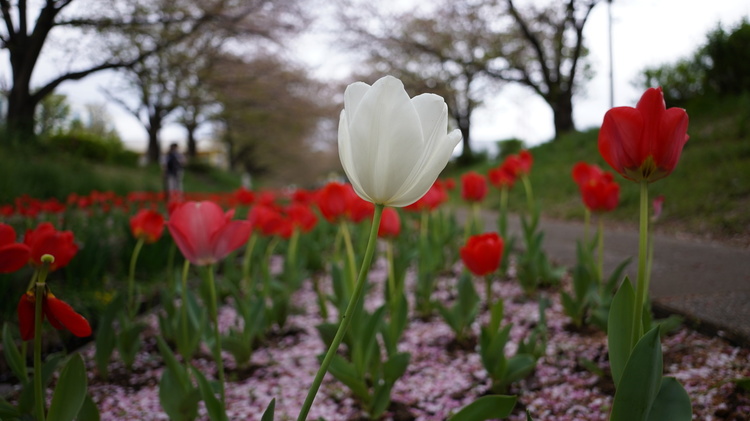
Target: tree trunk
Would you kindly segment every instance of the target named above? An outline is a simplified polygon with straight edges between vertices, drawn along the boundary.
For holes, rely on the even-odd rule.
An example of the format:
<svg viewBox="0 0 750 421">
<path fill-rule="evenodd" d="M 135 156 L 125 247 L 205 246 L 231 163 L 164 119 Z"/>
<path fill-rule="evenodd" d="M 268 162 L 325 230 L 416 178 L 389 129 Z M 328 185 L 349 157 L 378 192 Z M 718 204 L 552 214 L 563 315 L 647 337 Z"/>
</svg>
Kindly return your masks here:
<svg viewBox="0 0 750 421">
<path fill-rule="evenodd" d="M 184 124 L 187 132 L 187 155 L 190 160 L 194 160 L 197 155 L 197 141 L 195 137 L 195 132 L 198 125 L 188 124 Z"/>
<path fill-rule="evenodd" d="M 28 86 L 24 86 L 23 81 L 16 77 L 8 97 L 6 120 L 6 128 L 12 139 L 16 139 L 24 141 L 34 138 L 35 111 L 37 104 L 29 91 Z"/>
<path fill-rule="evenodd" d="M 160 162 L 161 148 L 159 138 L 159 132 L 161 128 L 161 119 L 157 116 L 152 115 L 149 119 L 149 126 L 147 129 L 149 138 L 147 152 L 148 164 L 157 164 Z"/>
<path fill-rule="evenodd" d="M 553 111 L 555 134 L 555 140 L 559 139 L 562 135 L 576 130 L 573 118 L 572 94 L 563 94 L 558 97 L 548 102 Z"/>
<path fill-rule="evenodd" d="M 459 165 L 468 165 L 472 163 L 474 159 L 474 155 L 473 151 L 471 147 L 470 138 L 470 118 L 457 118 L 457 122 L 462 135 L 462 152 L 458 159 Z"/>
</svg>

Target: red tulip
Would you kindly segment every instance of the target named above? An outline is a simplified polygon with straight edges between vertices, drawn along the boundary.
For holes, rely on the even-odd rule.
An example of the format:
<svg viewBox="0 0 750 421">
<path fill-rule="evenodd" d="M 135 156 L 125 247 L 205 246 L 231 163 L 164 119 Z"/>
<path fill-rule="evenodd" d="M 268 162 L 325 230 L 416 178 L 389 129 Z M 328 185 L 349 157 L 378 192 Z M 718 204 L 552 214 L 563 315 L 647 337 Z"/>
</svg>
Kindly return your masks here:
<svg viewBox="0 0 750 421">
<path fill-rule="evenodd" d="M 378 236 L 382 238 L 394 238 L 398 236 L 400 232 L 401 227 L 400 218 L 398 213 L 395 209 L 390 207 L 387 207 L 383 209 L 380 225 L 378 231 Z"/>
<path fill-rule="evenodd" d="M 54 296 L 51 292 L 47 291 L 43 297 L 43 302 L 42 306 L 43 310 L 42 318 L 46 317 L 49 320 L 53 327 L 59 330 L 64 328 L 70 331 L 74 335 L 80 337 L 86 337 L 91 335 L 92 331 L 88 321 L 74 310 L 70 305 Z M 19 319 L 19 327 L 22 340 L 27 341 L 33 339 L 35 335 L 35 294 L 33 290 L 28 290 L 20 299 L 17 310 Z"/>
<path fill-rule="evenodd" d="M 434 210 L 435 209 L 448 200 L 448 195 L 443 184 L 436 181 L 431 187 L 425 195 L 412 204 L 403 208 L 408 211 Z"/>
<path fill-rule="evenodd" d="M 356 193 L 351 185 L 347 185 L 349 190 L 347 206 L 348 208 L 348 216 L 354 223 L 358 223 L 367 218 L 372 218 L 374 211 L 374 204 L 361 198 Z"/>
<path fill-rule="evenodd" d="M 492 273 L 499 267 L 503 251 L 504 245 L 503 239 L 496 232 L 490 232 L 469 237 L 465 246 L 460 249 L 460 255 L 465 266 L 473 273 L 478 276 L 483 276 Z"/>
<path fill-rule="evenodd" d="M 488 177 L 492 185 L 499 189 L 506 188 L 511 188 L 514 184 L 516 180 L 516 176 L 514 172 L 506 165 L 502 165 L 498 167 L 488 171 Z"/>
<path fill-rule="evenodd" d="M 592 178 L 600 176 L 605 172 L 598 166 L 584 162 L 579 162 L 574 165 L 572 172 L 572 176 L 576 184 L 580 187 L 588 182 Z"/>
<path fill-rule="evenodd" d="M 20 269 L 28 263 L 30 258 L 30 249 L 28 245 L 16 242 L 16 231 L 9 225 L 0 222 L 0 273 L 9 273 L 14 272 Z"/>
<path fill-rule="evenodd" d="M 348 208 L 348 199 L 349 192 L 347 187 L 344 183 L 330 182 L 316 193 L 316 203 L 324 217 L 330 222 L 335 222 L 346 215 Z"/>
<path fill-rule="evenodd" d="M 528 150 L 523 150 L 518 153 L 519 165 L 519 174 L 525 175 L 530 173 L 533 162 L 533 157 Z"/>
<path fill-rule="evenodd" d="M 234 210 L 224 213 L 216 203 L 208 201 L 198 202 L 190 201 L 182 204 L 173 211 L 167 224 L 169 230 L 177 245 L 185 257 L 195 265 L 203 265 L 216 263 L 246 243 L 250 235 L 252 227 L 248 221 L 232 220 Z"/>
<path fill-rule="evenodd" d="M 234 198 L 239 204 L 244 205 L 248 205 L 252 204 L 255 199 L 255 196 L 253 192 L 243 187 L 238 188 L 240 189 L 235 190 L 234 194 Z"/>
<path fill-rule="evenodd" d="M 650 88 L 643 95 L 635 108 L 629 107 L 616 107 L 609 110 L 605 115 L 598 139 L 599 151 L 607 163 L 616 171 L 626 178 L 638 182 L 645 181 L 650 183 L 667 176 L 674 170 L 687 139 L 688 116 L 684 109 L 676 108 L 666 108 L 661 88 Z"/>
<path fill-rule="evenodd" d="M 610 173 L 603 173 L 602 175 L 596 176 L 591 178 L 580 187 L 582 198 L 585 205 L 591 212 L 605 212 L 614 210 L 618 206 L 619 198 L 620 186 L 614 181 Z"/>
<path fill-rule="evenodd" d="M 259 204 L 249 210 L 247 218 L 253 229 L 260 231 L 264 236 L 272 236 L 278 234 L 283 222 L 283 217 L 276 209 L 267 205 Z"/>
<path fill-rule="evenodd" d="M 27 230 L 24 239 L 24 243 L 30 247 L 30 260 L 33 265 L 38 266 L 42 265 L 41 257 L 45 254 L 49 254 L 54 256 L 54 262 L 49 268 L 50 272 L 66 266 L 78 251 L 78 247 L 74 242 L 74 237 L 72 231 L 57 231 L 50 222 L 45 222 L 38 225 L 36 229 L 32 230 Z"/>
<path fill-rule="evenodd" d="M 286 212 L 293 225 L 300 228 L 302 232 L 308 232 L 312 230 L 317 223 L 318 219 L 314 212 L 310 209 L 309 205 L 303 204 L 299 202 L 295 202 L 286 208 Z"/>
<path fill-rule="evenodd" d="M 142 239 L 147 243 L 153 243 L 159 240 L 164 230 L 164 218 L 159 212 L 148 209 L 143 209 L 130 218 L 130 226 L 133 236 L 138 239 Z"/>
<path fill-rule="evenodd" d="M 470 172 L 466 173 L 461 177 L 462 185 L 462 198 L 467 201 L 472 202 L 479 202 L 483 200 L 488 191 L 486 179 L 481 175 L 471 170 Z"/>
</svg>

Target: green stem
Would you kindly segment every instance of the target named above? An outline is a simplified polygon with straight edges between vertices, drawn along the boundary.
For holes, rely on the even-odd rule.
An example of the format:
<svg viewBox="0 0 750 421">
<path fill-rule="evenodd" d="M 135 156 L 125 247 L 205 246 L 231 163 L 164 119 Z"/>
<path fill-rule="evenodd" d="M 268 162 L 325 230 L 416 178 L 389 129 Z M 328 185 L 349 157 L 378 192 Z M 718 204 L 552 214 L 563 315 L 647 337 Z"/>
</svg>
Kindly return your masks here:
<svg viewBox="0 0 750 421">
<path fill-rule="evenodd" d="M 531 184 L 529 179 L 527 175 L 522 175 L 522 181 L 525 189 L 527 201 L 528 210 L 532 216 L 535 211 L 534 202 L 533 192 Z"/>
<path fill-rule="evenodd" d="M 589 209 L 585 207 L 584 220 L 584 244 L 586 247 L 587 250 L 589 246 L 589 235 L 590 217 L 591 213 Z"/>
<path fill-rule="evenodd" d="M 42 347 L 42 306 L 45 289 L 45 285 L 42 281 L 35 284 L 35 317 L 34 322 L 35 328 L 33 365 L 34 363 L 34 387 L 35 399 L 36 419 L 39 421 L 45 421 L 45 400 L 42 382 L 42 363 L 41 359 Z"/>
<path fill-rule="evenodd" d="M 492 286 L 492 282 L 491 275 L 485 275 L 484 279 L 485 283 L 485 293 L 487 305 L 488 310 L 489 309 L 491 308 Z"/>
<path fill-rule="evenodd" d="M 598 257 L 598 262 L 597 269 L 598 281 L 600 284 L 603 283 L 603 261 L 604 239 L 604 233 L 603 218 L 599 214 L 598 223 L 597 239 Z"/>
<path fill-rule="evenodd" d="M 306 420 L 308 414 L 317 393 L 333 357 L 336 353 L 339 346 L 350 324 L 352 315 L 364 291 L 370 266 L 374 253 L 377 240 L 377 234 L 382 214 L 383 208 L 383 204 L 376 204 L 369 237 L 364 257 L 355 288 L 354 292 L 344 313 L 341 318 L 340 324 L 335 336 L 327 352 L 315 377 L 304 402 L 297 420 L 302 421 Z"/>
<path fill-rule="evenodd" d="M 207 267 L 208 273 L 208 278 L 210 298 L 209 308 L 211 320 L 214 325 L 215 337 L 215 349 L 214 351 L 217 368 L 219 385 L 220 387 L 220 397 L 222 408 L 225 408 L 226 401 L 225 398 L 225 379 L 222 355 L 222 343 L 218 320 L 218 302 L 214 277 L 214 266 L 212 264 Z"/>
<path fill-rule="evenodd" d="M 502 187 L 500 191 L 500 205 L 499 226 L 499 230 L 501 237 L 505 239 L 507 234 L 507 217 L 508 195 L 508 187 Z"/>
<path fill-rule="evenodd" d="M 168 280 L 167 278 L 168 287 L 169 291 L 174 291 L 175 284 L 174 281 L 174 261 L 176 253 L 176 246 L 174 242 L 171 242 L 170 248 L 168 252 L 167 267 L 167 274 Z"/>
<path fill-rule="evenodd" d="M 348 223 L 343 220 L 340 223 L 341 231 L 346 251 L 347 259 L 347 265 L 349 269 L 349 275 L 347 278 L 349 281 L 349 291 L 351 291 L 355 288 L 354 284 L 353 284 L 357 276 L 356 271 L 356 265 L 354 252 L 353 245 L 349 229 L 348 228 Z"/>
<path fill-rule="evenodd" d="M 182 341 L 186 342 L 188 338 L 188 315 L 187 308 L 188 304 L 187 287 L 187 279 L 189 271 L 190 265 L 190 260 L 185 259 L 183 266 L 182 277 L 181 300 L 182 301 L 181 310 L 182 328 L 181 326 Z M 190 356 L 188 355 L 182 355 L 186 362 L 189 360 Z"/>
<path fill-rule="evenodd" d="M 263 288 L 262 295 L 264 298 L 264 300 L 268 300 L 271 295 L 271 283 L 270 260 L 274 251 L 279 242 L 279 238 L 274 235 L 270 242 L 267 246 L 264 260 L 263 273 Z"/>
<path fill-rule="evenodd" d="M 35 307 L 34 330 L 34 349 L 33 347 L 34 381 L 35 409 L 37 421 L 45 421 L 45 406 L 46 402 L 42 380 L 42 374 L 43 370 L 41 357 L 42 351 L 42 341 L 43 301 L 46 296 L 46 278 L 50 263 L 46 262 L 33 275 L 38 278 L 34 286 Z"/>
<path fill-rule="evenodd" d="M 646 270 L 645 279 L 645 289 L 647 292 L 649 291 L 651 274 L 653 259 L 654 247 L 653 234 L 649 232 L 648 253 Z"/>
<path fill-rule="evenodd" d="M 136 263 L 141 249 L 144 243 L 144 238 L 139 238 L 135 246 L 130 260 L 128 282 L 128 314 L 131 321 L 134 320 L 135 316 L 137 313 L 137 307 L 135 293 L 135 282 L 134 280 Z"/>
<path fill-rule="evenodd" d="M 386 244 L 386 255 L 388 266 L 388 284 L 389 294 L 387 298 L 391 303 L 391 308 L 395 307 L 397 297 L 401 294 L 398 294 L 395 277 L 394 263 L 393 246 L 393 242 L 390 238 Z"/>
<path fill-rule="evenodd" d="M 254 286 L 252 282 L 252 278 L 250 274 L 250 270 L 251 258 L 255 245 L 257 241 L 257 236 L 254 231 L 251 234 L 246 247 L 245 252 L 243 259 L 242 270 L 242 278 L 245 289 L 245 293 L 249 295 L 252 294 Z"/>
<path fill-rule="evenodd" d="M 632 347 L 634 347 L 643 334 L 642 318 L 643 309 L 646 293 L 646 271 L 648 232 L 648 185 L 647 181 L 641 181 L 640 188 L 640 218 L 639 241 L 639 255 L 635 302 L 634 306 Z"/>
</svg>

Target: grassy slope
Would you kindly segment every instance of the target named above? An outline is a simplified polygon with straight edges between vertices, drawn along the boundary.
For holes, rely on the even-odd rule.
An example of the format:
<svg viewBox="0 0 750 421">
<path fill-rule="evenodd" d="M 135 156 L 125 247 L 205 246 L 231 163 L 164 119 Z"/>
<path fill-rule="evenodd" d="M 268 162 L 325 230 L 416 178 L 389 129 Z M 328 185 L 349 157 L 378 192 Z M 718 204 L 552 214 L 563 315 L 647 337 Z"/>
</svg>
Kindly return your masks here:
<svg viewBox="0 0 750 421">
<path fill-rule="evenodd" d="M 750 245 L 750 153 L 750 95 L 720 101 L 706 100 L 689 104 L 686 108 L 690 117 L 689 140 L 684 149 L 678 166 L 670 176 L 651 184 L 649 190 L 651 197 L 665 195 L 664 212 L 656 227 L 659 231 L 671 233 L 685 233 L 746 246 Z M 545 216 L 566 219 L 583 219 L 583 210 L 578 191 L 571 177 L 572 165 L 579 161 L 595 163 L 607 170 L 611 170 L 599 155 L 597 145 L 598 129 L 569 135 L 555 142 L 549 142 L 531 149 L 535 159 L 531 179 L 535 195 L 540 202 Z M 636 184 L 617 175 L 621 188 L 621 203 L 617 210 L 605 216 L 609 223 L 637 224 L 638 188 Z M 512 191 L 511 206 L 523 206 L 525 202 L 522 186 L 518 185 Z M 493 162 L 478 165 L 472 169 L 485 174 L 486 170 L 498 164 Z M 495 194 L 488 204 L 496 205 L 498 201 Z"/>
<path fill-rule="evenodd" d="M 110 190 L 122 195 L 132 191 L 158 191 L 162 189 L 160 169 L 156 166 L 142 167 L 131 167 L 102 164 L 89 161 L 67 154 L 61 154 L 50 151 L 8 150 L 0 149 L 0 204 L 12 203 L 15 198 L 23 194 L 42 199 L 55 197 L 64 200 L 69 193 L 87 194 L 93 190 L 106 191 Z M 239 177 L 233 174 L 216 170 L 209 170 L 205 172 L 187 172 L 184 178 L 185 190 L 197 192 L 228 191 L 240 187 Z"/>
</svg>

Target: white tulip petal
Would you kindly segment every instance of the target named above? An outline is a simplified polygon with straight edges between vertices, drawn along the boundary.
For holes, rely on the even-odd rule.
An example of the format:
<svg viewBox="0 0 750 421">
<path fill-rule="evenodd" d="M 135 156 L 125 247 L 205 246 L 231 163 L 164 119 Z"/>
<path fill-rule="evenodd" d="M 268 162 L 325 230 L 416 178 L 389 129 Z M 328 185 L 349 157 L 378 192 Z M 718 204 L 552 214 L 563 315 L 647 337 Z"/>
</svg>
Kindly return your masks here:
<svg viewBox="0 0 750 421">
<path fill-rule="evenodd" d="M 409 189 L 401 194 L 398 201 L 389 205 L 398 207 L 407 206 L 413 203 L 424 195 L 429 189 L 435 181 L 447 164 L 452 155 L 453 151 L 462 138 L 461 131 L 456 129 L 449 134 L 443 139 L 435 143 L 433 149 L 426 153 L 426 158 L 422 163 L 420 178 L 414 180 Z"/>
</svg>

